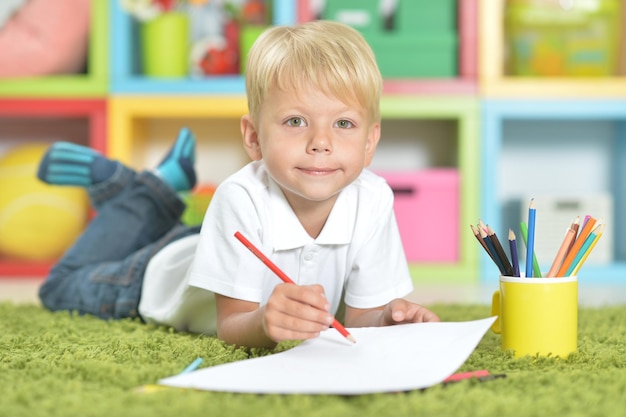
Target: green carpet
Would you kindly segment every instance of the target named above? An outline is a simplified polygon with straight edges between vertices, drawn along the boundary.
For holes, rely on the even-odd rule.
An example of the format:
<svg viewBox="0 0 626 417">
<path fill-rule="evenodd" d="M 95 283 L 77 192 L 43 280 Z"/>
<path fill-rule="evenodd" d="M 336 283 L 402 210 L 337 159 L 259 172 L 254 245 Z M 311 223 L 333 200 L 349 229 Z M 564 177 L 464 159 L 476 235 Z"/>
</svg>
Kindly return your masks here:
<svg viewBox="0 0 626 417">
<path fill-rule="evenodd" d="M 357 396 L 253 395 L 218 393 L 171 389 L 150 393 L 136 393 L 134 388 L 180 372 L 197 357 L 204 358 L 203 367 L 272 353 L 268 351 L 236 349 L 211 337 L 176 333 L 167 328 L 145 325 L 135 321 L 106 322 L 90 317 L 73 316 L 67 313 L 50 313 L 39 307 L 0 303 L 0 416 L 172 416 L 270 416 L 274 417 L 313 416 L 327 417 L 344 416 L 374 417 L 389 416 L 616 416 L 623 417 L 626 411 L 626 306 L 595 309 L 581 309 L 579 315 L 579 351 L 568 358 L 515 358 L 499 349 L 499 337 L 489 331 L 461 370 L 487 369 L 492 373 L 506 373 L 506 378 L 482 382 L 474 380 L 435 386 L 423 391 Z M 487 306 L 430 306 L 445 321 L 465 321 L 487 317 L 490 312 Z M 288 349 L 292 344 L 279 346 L 278 350 Z"/>
</svg>

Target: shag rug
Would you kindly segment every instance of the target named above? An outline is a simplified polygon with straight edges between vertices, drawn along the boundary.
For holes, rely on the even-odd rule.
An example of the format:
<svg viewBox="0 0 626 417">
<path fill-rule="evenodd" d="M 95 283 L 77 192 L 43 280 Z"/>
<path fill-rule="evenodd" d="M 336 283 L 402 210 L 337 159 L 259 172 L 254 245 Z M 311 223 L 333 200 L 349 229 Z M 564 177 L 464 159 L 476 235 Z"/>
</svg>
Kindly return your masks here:
<svg viewBox="0 0 626 417">
<path fill-rule="evenodd" d="M 0 303 L 0 416 L 60 416 L 189 417 L 226 416 L 285 417 L 318 416 L 322 417 L 445 416 L 581 416 L 626 417 L 626 307 L 584 308 L 579 310 L 579 350 L 567 358 L 541 357 L 513 358 L 512 353 L 500 350 L 500 337 L 489 331 L 459 371 L 487 370 L 492 374 L 506 374 L 505 378 L 482 381 L 475 379 L 435 386 L 424 390 L 400 393 L 353 396 L 263 395 L 218 393 L 176 389 L 166 389 L 153 392 L 136 392 L 136 388 L 178 373 L 198 357 L 203 358 L 203 367 L 274 353 L 274 351 L 236 348 L 211 337 L 179 333 L 167 328 L 146 325 L 136 320 L 104 321 L 91 317 L 49 312 L 38 306 Z M 482 305 L 429 305 L 444 321 L 464 321 L 484 318 L 490 316 L 490 308 Z M 282 344 L 275 351 L 288 349 L 295 344 Z"/>
</svg>

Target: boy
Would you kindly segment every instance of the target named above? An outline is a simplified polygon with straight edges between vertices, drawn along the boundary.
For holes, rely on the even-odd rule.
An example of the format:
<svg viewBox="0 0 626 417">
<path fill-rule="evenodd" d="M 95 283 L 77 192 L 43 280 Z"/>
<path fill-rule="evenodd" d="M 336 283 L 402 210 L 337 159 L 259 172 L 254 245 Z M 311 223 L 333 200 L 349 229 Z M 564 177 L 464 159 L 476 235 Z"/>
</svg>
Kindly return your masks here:
<svg viewBox="0 0 626 417">
<path fill-rule="evenodd" d="M 183 208 L 174 193 L 195 185 L 193 136 L 184 129 L 172 149 L 154 173 L 136 173 L 99 155 L 88 166 L 88 190 L 96 205 L 114 193 L 124 194 L 113 211 L 118 219 L 120 207 L 133 214 L 133 219 L 118 227 L 126 242 L 116 255 L 87 264 L 82 258 L 98 256 L 90 229 L 116 220 L 95 218 L 77 244 L 65 255 L 41 289 L 42 300 L 50 309 L 75 308 L 76 301 L 59 303 L 54 298 L 67 299 L 70 288 L 85 287 L 84 308 L 106 293 L 110 302 L 100 303 L 100 311 L 114 304 L 113 318 L 139 314 L 146 321 L 167 324 L 179 330 L 208 333 L 216 323 L 218 337 L 227 342 L 244 346 L 271 347 L 281 340 L 311 339 L 330 326 L 343 296 L 346 306 L 344 321 L 347 327 L 375 326 L 439 320 L 435 313 L 401 298 L 413 290 L 393 211 L 393 193 L 383 179 L 364 169 L 371 163 L 380 135 L 379 102 L 383 83 L 372 51 L 358 32 L 343 24 L 327 21 L 317 21 L 291 27 L 273 27 L 262 34 L 249 52 L 246 79 L 249 114 L 242 117 L 241 128 L 245 150 L 253 161 L 223 182 L 216 191 L 199 232 L 176 225 Z M 299 285 L 284 284 L 233 236 L 239 230 Z M 53 157 L 55 144 L 42 162 L 39 177 L 51 183 L 50 168 L 68 165 L 67 160 Z M 58 268 L 78 277 L 79 284 L 65 277 L 61 286 L 54 283 Z M 139 183 L 133 186 L 113 186 L 116 176 Z M 132 239 L 133 229 L 139 228 L 142 239 Z M 142 191 L 139 202 L 134 202 L 136 189 Z M 105 165 L 107 175 L 93 173 Z M 94 307 L 78 310 L 94 314 Z M 105 280 L 96 272 L 103 267 Z M 101 246 L 106 238 L 98 235 Z"/>
</svg>

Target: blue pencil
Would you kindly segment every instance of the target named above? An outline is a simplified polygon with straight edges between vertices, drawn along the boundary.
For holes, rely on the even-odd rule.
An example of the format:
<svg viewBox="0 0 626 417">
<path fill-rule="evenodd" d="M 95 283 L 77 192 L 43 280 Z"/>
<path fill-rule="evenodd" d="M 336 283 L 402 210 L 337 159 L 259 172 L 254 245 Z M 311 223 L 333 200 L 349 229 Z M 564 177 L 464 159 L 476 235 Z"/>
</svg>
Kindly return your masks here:
<svg viewBox="0 0 626 417">
<path fill-rule="evenodd" d="M 504 265 L 498 255 L 495 247 L 493 243 L 489 238 L 483 227 L 479 227 L 480 231 L 480 235 L 487 247 L 489 252 L 492 254 L 492 258 L 496 264 L 500 272 L 503 276 L 507 276 Z"/>
<path fill-rule="evenodd" d="M 536 211 L 533 198 L 530 202 L 528 216 L 528 230 L 527 243 L 526 266 L 526 277 L 528 278 L 533 276 L 533 267 L 534 245 L 535 233 Z"/>
<path fill-rule="evenodd" d="M 543 277 L 542 276 L 537 259 L 536 254 L 533 254 L 533 276 L 539 278 Z M 523 221 L 521 222 L 520 223 L 520 230 L 521 232 L 524 245 L 527 245 L 528 229 L 526 224 L 527 223 Z"/>
<path fill-rule="evenodd" d="M 203 359 L 199 357 L 196 359 L 189 365 L 180 373 L 181 375 L 195 371 L 203 361 Z"/>
<path fill-rule="evenodd" d="M 508 234 L 510 253 L 511 257 L 511 261 L 514 272 L 514 277 L 520 277 L 520 272 L 518 254 L 517 246 L 516 241 L 516 237 L 512 229 L 509 229 L 509 236 Z"/>
</svg>

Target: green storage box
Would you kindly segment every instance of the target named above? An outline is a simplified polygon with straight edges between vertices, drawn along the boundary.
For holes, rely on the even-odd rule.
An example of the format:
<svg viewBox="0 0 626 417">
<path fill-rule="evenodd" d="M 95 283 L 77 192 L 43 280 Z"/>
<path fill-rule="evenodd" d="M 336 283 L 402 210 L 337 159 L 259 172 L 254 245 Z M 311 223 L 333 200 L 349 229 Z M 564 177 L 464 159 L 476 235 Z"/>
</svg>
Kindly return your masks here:
<svg viewBox="0 0 626 417">
<path fill-rule="evenodd" d="M 321 18 L 325 20 L 331 20 L 344 23 L 358 30 L 364 34 L 372 34 L 381 32 L 383 29 L 383 21 L 379 9 L 379 0 L 326 0 L 324 9 Z"/>
<path fill-rule="evenodd" d="M 374 51 L 382 74 L 384 78 L 449 78 L 458 76 L 458 38 L 456 24 L 456 0 L 397 0 L 396 9 L 391 17 L 382 12 L 383 0 L 327 0 L 321 18 L 346 23 L 362 33 Z"/>
<path fill-rule="evenodd" d="M 397 10 L 395 16 L 395 32 L 404 35 L 428 35 L 454 33 L 458 32 L 457 15 L 457 0 L 397 0 Z"/>
<path fill-rule="evenodd" d="M 384 78 L 445 78 L 456 77 L 458 73 L 458 39 L 453 33 L 447 35 L 412 37 L 393 35 L 366 37 L 374 52 L 381 72 Z"/>
</svg>

